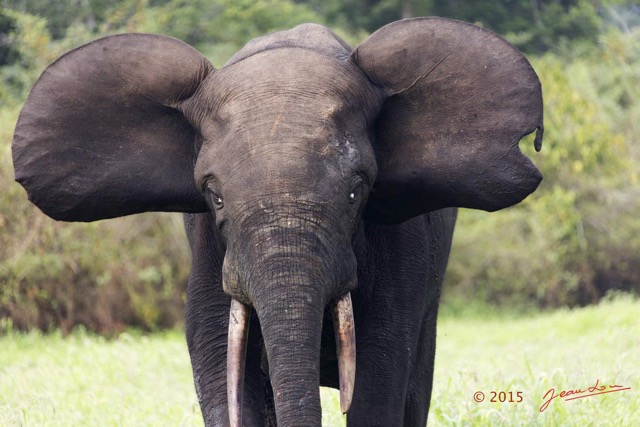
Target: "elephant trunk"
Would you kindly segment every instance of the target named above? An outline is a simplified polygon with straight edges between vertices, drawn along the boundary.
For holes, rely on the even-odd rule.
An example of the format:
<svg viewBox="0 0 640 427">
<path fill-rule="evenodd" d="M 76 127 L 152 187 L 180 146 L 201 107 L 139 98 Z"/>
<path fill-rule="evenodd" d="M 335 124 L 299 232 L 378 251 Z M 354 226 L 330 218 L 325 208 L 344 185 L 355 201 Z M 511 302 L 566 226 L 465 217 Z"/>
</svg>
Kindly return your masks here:
<svg viewBox="0 0 640 427">
<path fill-rule="evenodd" d="M 322 322 L 325 304 L 313 291 L 311 286 L 286 283 L 287 290 L 278 289 L 273 291 L 266 291 L 266 303 L 256 303 L 256 310 L 262 329 L 269 366 L 269 374 L 272 386 L 278 426 L 321 426 L 321 410 L 319 392 L 319 362 Z"/>
<path fill-rule="evenodd" d="M 319 360 L 322 324 L 326 301 L 323 289 L 312 276 L 301 272 L 289 257 L 286 264 L 295 272 L 288 272 L 286 280 L 272 278 L 255 289 L 253 303 L 260 320 L 268 361 L 278 426 L 321 426 L 321 410 L 319 392 Z M 242 426 L 242 388 L 249 314 L 249 308 L 233 299 L 230 313 L 227 370 L 229 413 L 231 426 Z M 355 339 L 350 294 L 347 293 L 331 302 L 338 350 L 341 405 L 343 412 L 347 412 L 350 406 L 355 376 Z"/>
<path fill-rule="evenodd" d="M 229 418 L 231 427 L 242 426 L 244 369 L 248 329 L 249 325 L 250 308 L 233 299 L 231 303 L 228 339 L 227 364 L 227 382 L 229 409 Z M 353 312 L 350 293 L 346 294 L 336 299 L 332 305 L 332 310 L 338 356 L 339 383 L 340 389 L 340 403 L 342 412 L 346 414 L 350 407 L 354 389 L 356 360 L 355 355 L 355 329 L 353 319 Z M 276 397 L 282 395 L 276 391 Z M 276 399 L 276 409 L 278 404 Z M 274 342 L 270 340 L 266 342 Z"/>
<path fill-rule="evenodd" d="M 248 315 L 248 309 L 244 304 L 253 306 L 260 321 L 268 362 L 278 426 L 321 426 L 321 410 L 319 393 L 320 363 L 320 351 L 324 311 L 328 302 L 332 302 L 336 331 L 340 376 L 342 409 L 346 413 L 350 404 L 355 374 L 355 342 L 351 302 L 348 292 L 356 283 L 355 258 L 349 245 L 339 245 L 320 221 L 306 219 L 306 212 L 286 215 L 272 215 L 267 222 L 262 218 L 255 218 L 260 227 L 251 228 L 249 220 L 244 223 L 245 239 L 240 240 L 241 246 L 228 247 L 223 268 L 223 287 L 235 299 L 231 305 L 227 372 L 230 419 L 232 426 L 241 424 L 243 368 Z"/>
</svg>

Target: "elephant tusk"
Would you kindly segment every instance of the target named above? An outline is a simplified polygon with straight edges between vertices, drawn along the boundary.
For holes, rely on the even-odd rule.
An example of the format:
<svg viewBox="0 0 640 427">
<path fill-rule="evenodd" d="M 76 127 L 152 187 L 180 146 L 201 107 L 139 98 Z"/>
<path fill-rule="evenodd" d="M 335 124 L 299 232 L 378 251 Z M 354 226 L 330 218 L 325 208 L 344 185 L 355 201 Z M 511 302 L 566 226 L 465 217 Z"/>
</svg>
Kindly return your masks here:
<svg viewBox="0 0 640 427">
<path fill-rule="evenodd" d="M 242 422 L 245 359 L 247 343 L 247 339 L 249 327 L 250 311 L 248 307 L 234 299 L 231 300 L 229 323 L 227 355 L 227 393 L 230 427 L 242 427 Z"/>
<path fill-rule="evenodd" d="M 355 332 L 352 303 L 350 292 L 335 300 L 332 312 L 336 339 L 338 358 L 339 379 L 340 391 L 340 405 L 343 413 L 347 413 L 351 405 L 353 394 L 355 379 L 356 359 Z"/>
</svg>

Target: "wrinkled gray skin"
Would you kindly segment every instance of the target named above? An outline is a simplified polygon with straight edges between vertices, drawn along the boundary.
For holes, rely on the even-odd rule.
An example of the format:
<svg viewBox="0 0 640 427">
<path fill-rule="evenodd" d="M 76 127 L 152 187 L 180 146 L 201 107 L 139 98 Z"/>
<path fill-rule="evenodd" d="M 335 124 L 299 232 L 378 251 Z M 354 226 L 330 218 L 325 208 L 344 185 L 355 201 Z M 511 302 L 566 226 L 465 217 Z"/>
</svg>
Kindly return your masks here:
<svg viewBox="0 0 640 427">
<path fill-rule="evenodd" d="M 512 46 L 492 33 L 464 23 L 433 18 L 400 21 L 383 28 L 354 50 L 325 28 L 309 24 L 252 41 L 218 71 L 194 50 L 174 39 L 150 35 L 122 35 L 105 38 L 68 53 L 45 71 L 26 102 L 17 125 L 13 148 L 16 179 L 24 185 L 32 201 L 53 218 L 71 221 L 89 221 L 154 210 L 183 212 L 193 258 L 187 298 L 186 330 L 196 389 L 207 426 L 228 426 L 226 368 L 227 332 L 231 297 L 252 308 L 245 373 L 244 425 L 320 426 L 319 385 L 338 387 L 336 348 L 329 304 L 351 290 L 356 334 L 356 380 L 348 421 L 349 426 L 424 426 L 427 418 L 433 373 L 438 302 L 458 206 L 494 210 L 515 204 L 535 190 L 542 176 L 516 146 L 521 137 L 538 129 L 536 148 L 540 148 L 542 133 L 542 102 L 539 81 L 528 63 Z"/>
</svg>

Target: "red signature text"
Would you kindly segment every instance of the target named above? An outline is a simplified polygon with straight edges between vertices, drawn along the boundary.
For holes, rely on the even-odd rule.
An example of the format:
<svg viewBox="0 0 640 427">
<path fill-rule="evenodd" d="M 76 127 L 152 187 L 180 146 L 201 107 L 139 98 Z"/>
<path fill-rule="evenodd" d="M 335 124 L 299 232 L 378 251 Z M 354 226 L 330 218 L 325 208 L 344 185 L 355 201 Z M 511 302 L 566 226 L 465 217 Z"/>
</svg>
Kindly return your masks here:
<svg viewBox="0 0 640 427">
<path fill-rule="evenodd" d="M 557 393 L 554 387 L 547 391 L 543 397 L 543 403 L 538 411 L 544 412 L 549 406 L 554 399 L 559 398 L 567 401 L 598 395 L 609 393 L 618 392 L 631 389 L 621 385 L 599 385 L 599 379 L 597 379 L 594 385 L 585 389 L 576 389 L 564 390 Z"/>
</svg>

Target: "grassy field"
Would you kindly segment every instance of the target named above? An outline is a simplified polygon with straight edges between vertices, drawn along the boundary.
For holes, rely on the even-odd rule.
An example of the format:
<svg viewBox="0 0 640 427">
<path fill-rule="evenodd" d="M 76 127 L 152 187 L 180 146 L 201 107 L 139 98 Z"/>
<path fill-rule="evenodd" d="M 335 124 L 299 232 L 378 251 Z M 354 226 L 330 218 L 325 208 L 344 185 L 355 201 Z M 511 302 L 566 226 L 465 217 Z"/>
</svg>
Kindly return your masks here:
<svg viewBox="0 0 640 427">
<path fill-rule="evenodd" d="M 446 317 L 440 321 L 434 390 L 429 426 L 640 426 L 640 303 L 624 297 L 593 307 L 571 311 L 565 310 L 521 318 L 510 315 Z M 58 335 L 22 334 L 8 331 L 0 340 L 0 426 L 201 426 L 202 422 L 192 384 L 190 367 L 183 335 L 177 331 L 146 336 L 126 332 L 113 341 L 78 331 L 65 339 Z M 566 401 L 556 397 L 544 412 L 539 411 L 547 391 L 554 387 L 557 394 L 564 390 L 587 389 L 597 382 L 599 386 L 621 385 L 632 389 Z M 323 406 L 326 410 L 323 426 L 344 426 L 334 391 L 323 390 Z M 474 400 L 477 391 L 485 394 L 485 400 L 479 403 Z M 496 399 L 507 401 L 490 403 L 493 391 Z M 519 391 L 523 401 L 517 403 Z"/>
</svg>

